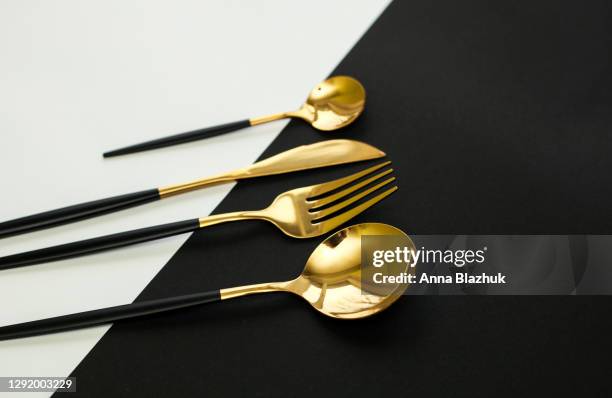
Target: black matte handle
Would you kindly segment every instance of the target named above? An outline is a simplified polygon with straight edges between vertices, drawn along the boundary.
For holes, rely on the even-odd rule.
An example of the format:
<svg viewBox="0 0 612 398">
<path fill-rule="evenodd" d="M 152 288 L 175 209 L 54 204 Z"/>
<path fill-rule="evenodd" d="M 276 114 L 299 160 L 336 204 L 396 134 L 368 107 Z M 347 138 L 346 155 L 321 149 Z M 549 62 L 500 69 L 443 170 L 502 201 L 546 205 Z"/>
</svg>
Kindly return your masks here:
<svg viewBox="0 0 612 398">
<path fill-rule="evenodd" d="M 112 197 L 79 204 L 28 216 L 0 223 L 0 238 L 51 227 L 101 215 L 158 200 L 160 197 L 158 189 L 151 189 L 143 191 Z"/>
<path fill-rule="evenodd" d="M 249 119 L 239 121 L 182 133 L 161 138 L 133 145 L 106 152 L 103 155 L 105 158 L 145 151 L 194 141 L 213 137 L 251 126 Z"/>
<path fill-rule="evenodd" d="M 148 315 L 217 301 L 221 300 L 219 291 L 212 291 L 161 299 L 145 301 L 67 315 L 0 327 L 0 340 L 5 340 L 51 333 L 88 327 L 112 322 L 120 320 Z"/>
<path fill-rule="evenodd" d="M 70 258 L 116 248 L 193 231 L 199 228 L 199 219 L 191 219 L 183 221 L 139 229 L 103 236 L 79 241 L 45 248 L 2 257 L 0 257 L 0 270 L 36 264 Z"/>
</svg>

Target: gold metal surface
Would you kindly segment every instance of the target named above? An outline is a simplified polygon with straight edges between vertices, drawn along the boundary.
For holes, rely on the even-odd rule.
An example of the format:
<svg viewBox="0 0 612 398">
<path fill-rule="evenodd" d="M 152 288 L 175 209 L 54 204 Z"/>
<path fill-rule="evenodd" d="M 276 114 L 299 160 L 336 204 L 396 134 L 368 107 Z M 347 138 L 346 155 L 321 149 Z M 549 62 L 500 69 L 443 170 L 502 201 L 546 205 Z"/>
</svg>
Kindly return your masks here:
<svg viewBox="0 0 612 398">
<path fill-rule="evenodd" d="M 319 130 L 328 131 L 339 129 L 351 123 L 362 113 L 365 106 L 366 93 L 364 88 L 359 81 L 351 77 L 345 76 L 334 76 L 320 83 L 311 91 L 305 103 L 297 111 L 279 113 L 272 115 L 254 118 L 249 120 L 251 126 L 285 118 L 292 117 L 303 119 Z"/>
<path fill-rule="evenodd" d="M 385 162 L 349 176 L 329 182 L 291 190 L 277 196 L 270 206 L 262 210 L 237 212 L 215 215 L 199 219 L 200 228 L 231 221 L 257 219 L 271 222 L 287 235 L 298 238 L 308 238 L 322 235 L 336 228 L 386 197 L 398 189 L 396 185 L 384 190 L 382 189 L 395 180 L 394 176 L 381 180 L 394 170 L 390 169 L 380 172 L 360 182 L 353 183 L 390 164 L 390 162 Z M 381 191 L 376 195 L 353 207 L 351 205 L 371 194 Z"/>
<path fill-rule="evenodd" d="M 259 284 L 234 288 L 220 289 L 221 299 L 224 300 L 251 294 L 277 291 L 293 293 L 308 301 L 316 310 L 330 317 L 345 319 L 353 319 L 366 317 L 386 309 L 404 293 L 409 285 L 400 283 L 383 290 L 361 285 L 361 237 L 365 235 L 399 235 L 405 238 L 411 251 L 417 251 L 412 241 L 403 231 L 392 226 L 378 223 L 364 223 L 342 229 L 329 237 L 316 248 L 309 258 L 301 275 L 291 281 Z M 407 272 L 411 264 L 405 263 Z"/>
<path fill-rule="evenodd" d="M 158 190 L 161 198 L 179 194 L 216 184 L 244 179 L 292 172 L 336 165 L 384 157 L 385 153 L 370 145 L 359 141 L 341 139 L 343 140 L 329 140 L 307 145 L 300 146 L 255 163 L 250 166 L 214 176 L 160 188 Z"/>
</svg>

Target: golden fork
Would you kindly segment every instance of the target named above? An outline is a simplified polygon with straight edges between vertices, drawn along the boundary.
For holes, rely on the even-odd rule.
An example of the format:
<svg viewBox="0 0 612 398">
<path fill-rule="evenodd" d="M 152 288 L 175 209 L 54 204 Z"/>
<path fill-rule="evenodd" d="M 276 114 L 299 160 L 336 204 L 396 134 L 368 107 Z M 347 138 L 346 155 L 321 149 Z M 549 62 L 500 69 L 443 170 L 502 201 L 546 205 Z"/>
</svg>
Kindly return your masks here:
<svg viewBox="0 0 612 398">
<path fill-rule="evenodd" d="M 278 227 L 283 233 L 296 238 L 307 238 L 319 236 L 332 230 L 351 219 L 397 190 L 397 186 L 381 190 L 395 180 L 395 177 L 382 178 L 392 173 L 393 169 L 387 169 L 371 176 L 370 175 L 391 163 L 385 162 L 349 176 L 329 182 L 291 190 L 277 196 L 270 206 L 262 210 L 234 212 L 193 219 L 113 234 L 7 256 L 0 258 L 0 269 L 6 269 L 69 258 L 184 233 L 225 222 L 256 219 L 269 221 Z M 357 202 L 378 191 L 381 192 L 357 204 Z"/>
</svg>

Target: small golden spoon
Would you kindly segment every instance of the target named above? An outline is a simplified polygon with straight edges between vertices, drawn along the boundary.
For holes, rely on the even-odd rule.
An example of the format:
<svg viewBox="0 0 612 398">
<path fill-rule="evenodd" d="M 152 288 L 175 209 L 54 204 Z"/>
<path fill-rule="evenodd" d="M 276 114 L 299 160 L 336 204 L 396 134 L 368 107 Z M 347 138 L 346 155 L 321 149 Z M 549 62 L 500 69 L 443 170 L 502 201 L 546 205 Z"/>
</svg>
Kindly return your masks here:
<svg viewBox="0 0 612 398">
<path fill-rule="evenodd" d="M 133 145 L 104 153 L 103 157 L 111 157 L 174 145 L 212 137 L 247 127 L 287 118 L 301 118 L 320 131 L 332 131 L 343 127 L 353 122 L 363 111 L 365 104 L 365 90 L 361 83 L 355 79 L 347 76 L 334 76 L 320 83 L 311 91 L 306 101 L 298 110 L 249 119 L 191 131 Z"/>
<path fill-rule="evenodd" d="M 377 313 L 387 308 L 402 295 L 409 285 L 403 283 L 385 284 L 384 289 L 379 286 L 362 286 L 360 273 L 373 265 L 361 263 L 361 237 L 368 235 L 393 235 L 401 237 L 411 252 L 416 250 L 411 239 L 400 230 L 389 225 L 377 223 L 364 223 L 345 228 L 330 236 L 319 245 L 310 256 L 302 273 L 291 281 L 258 284 L 134 303 L 18 324 L 0 327 L 0 340 L 4 340 L 82 328 L 140 316 L 188 307 L 257 293 L 274 292 L 287 292 L 300 296 L 321 313 L 334 318 L 347 319 L 363 318 Z M 407 263 L 402 272 L 408 272 L 411 264 Z"/>
</svg>

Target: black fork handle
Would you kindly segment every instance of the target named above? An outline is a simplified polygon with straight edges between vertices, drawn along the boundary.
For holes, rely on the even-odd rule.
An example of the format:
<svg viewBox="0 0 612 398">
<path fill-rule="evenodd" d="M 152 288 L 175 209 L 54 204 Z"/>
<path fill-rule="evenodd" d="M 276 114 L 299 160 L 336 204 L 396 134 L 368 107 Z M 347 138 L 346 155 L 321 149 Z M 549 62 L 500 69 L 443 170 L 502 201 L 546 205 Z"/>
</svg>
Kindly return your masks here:
<svg viewBox="0 0 612 398">
<path fill-rule="evenodd" d="M 20 218 L 0 223 L 0 238 L 11 236 L 81 220 L 105 214 L 155 201 L 160 199 L 159 189 L 155 188 L 138 192 L 116 196 L 69 206 Z"/>
<path fill-rule="evenodd" d="M 116 321 L 189 307 L 221 300 L 220 290 L 213 291 L 140 302 L 72 314 L 0 327 L 0 340 L 6 340 L 38 335 L 83 328 L 109 323 Z"/>
<path fill-rule="evenodd" d="M 0 257 L 0 270 L 38 264 L 49 261 L 53 261 L 75 257 L 144 242 L 193 231 L 199 228 L 199 218 L 181 221 L 133 230 L 74 242 L 21 253 L 2 257 Z"/>
</svg>

